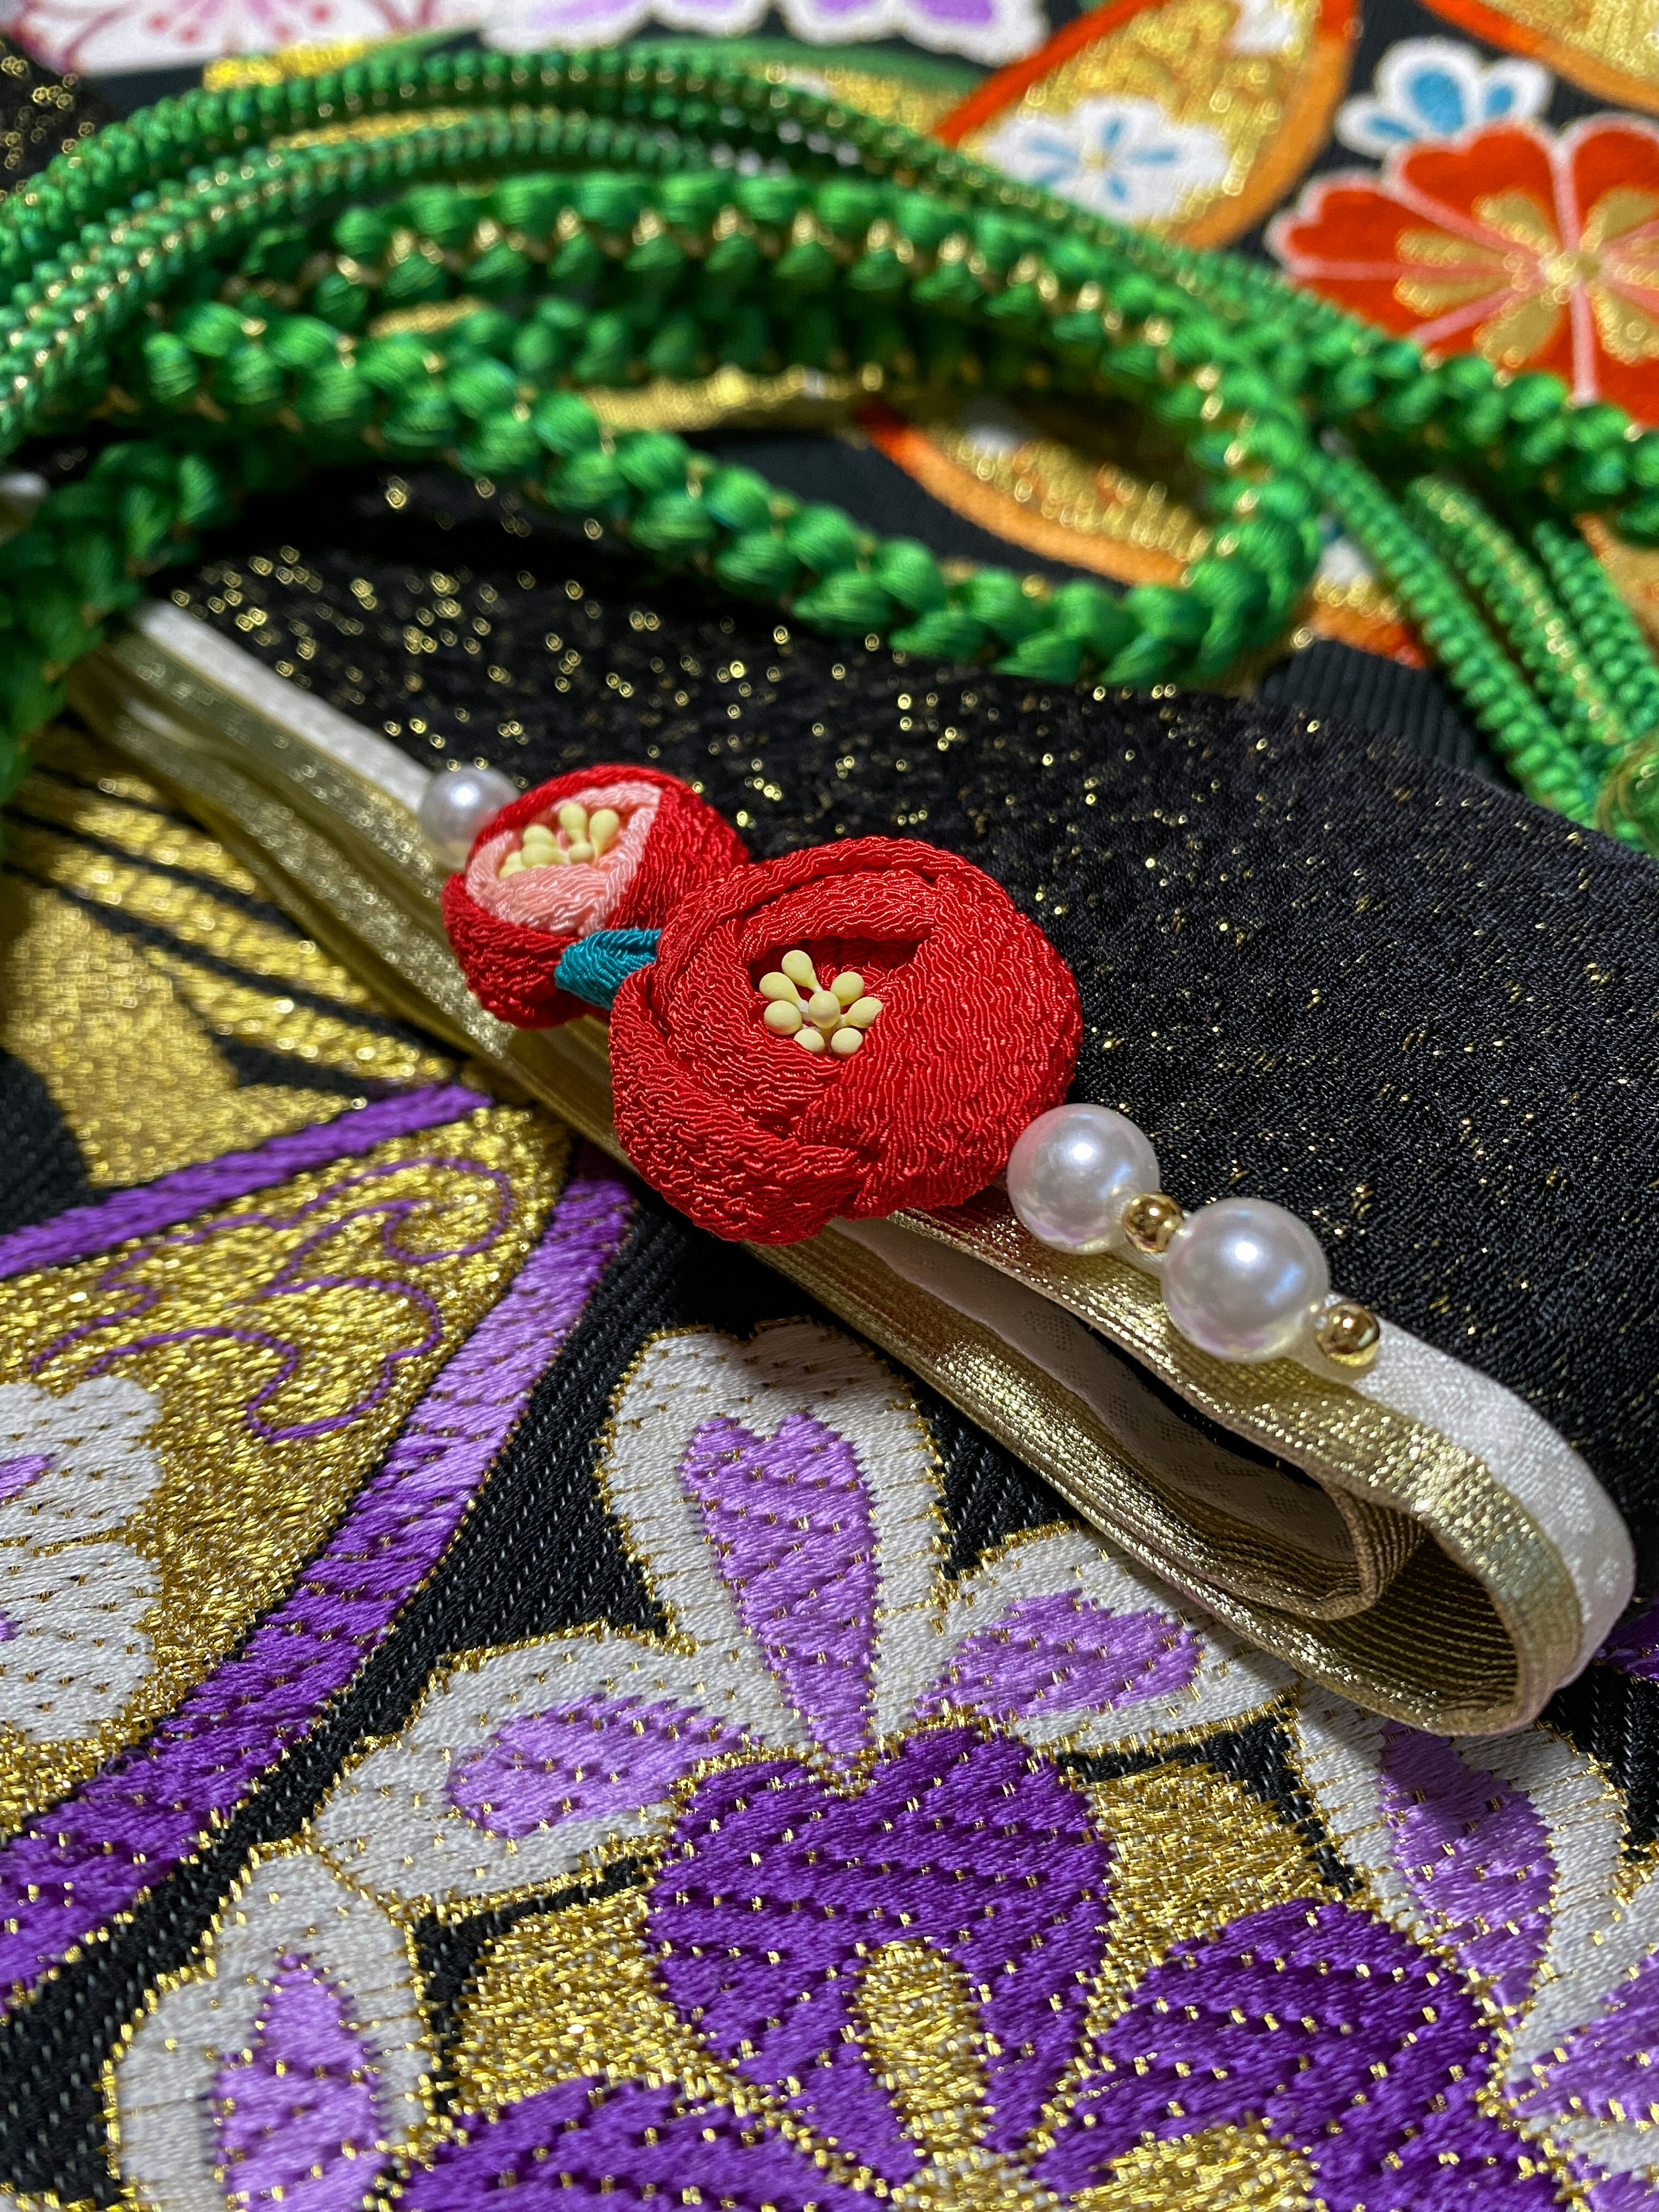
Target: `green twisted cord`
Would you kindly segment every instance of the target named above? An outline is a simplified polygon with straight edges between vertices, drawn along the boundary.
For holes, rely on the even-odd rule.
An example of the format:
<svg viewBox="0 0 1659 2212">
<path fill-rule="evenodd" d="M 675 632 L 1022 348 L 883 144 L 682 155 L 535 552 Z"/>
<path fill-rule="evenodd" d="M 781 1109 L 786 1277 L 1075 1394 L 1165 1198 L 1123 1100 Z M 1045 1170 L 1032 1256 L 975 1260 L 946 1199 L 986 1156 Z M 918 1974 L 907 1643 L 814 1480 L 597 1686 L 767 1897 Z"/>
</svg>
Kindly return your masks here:
<svg viewBox="0 0 1659 2212">
<path fill-rule="evenodd" d="M 1119 230 L 901 130 L 720 64 L 613 51 L 594 55 L 380 54 L 327 76 L 169 102 L 105 131 L 1 206 L 0 439 L 103 412 L 147 434 L 112 447 L 0 553 L 0 669 L 15 738 L 52 709 L 61 671 L 197 529 L 319 460 L 443 454 L 841 635 L 877 634 L 930 655 L 975 656 L 1043 682 L 1206 678 L 1280 629 L 1316 554 L 1318 507 L 1328 499 L 1402 595 L 1525 788 L 1583 819 L 1597 806 L 1584 736 L 1609 700 L 1624 732 L 1644 736 L 1659 712 L 1659 678 L 1632 624 L 1620 629 L 1563 522 L 1583 506 L 1614 507 L 1628 535 L 1659 536 L 1659 442 L 1607 407 L 1574 408 L 1554 378 L 1502 378 L 1470 356 L 1438 365 L 1250 264 Z M 1053 386 L 1132 396 L 1178 435 L 1208 486 L 1217 535 L 1176 590 L 1110 594 L 1087 584 L 1036 596 L 1005 571 L 949 575 L 917 544 L 875 538 L 832 508 L 805 507 L 663 437 L 612 439 L 571 387 L 696 373 L 709 358 Z M 1546 507 L 1534 535 L 1571 652 L 1589 660 L 1565 687 L 1529 647 L 1522 620 L 1550 587 L 1467 493 L 1421 520 L 1481 595 L 1486 619 L 1368 471 L 1310 442 L 1337 426 L 1385 471 L 1417 476 L 1425 446 L 1504 503 Z M 469 316 L 419 353 L 366 335 L 372 313 L 459 295 L 525 302 L 519 322 Z M 1625 799 L 1601 817 L 1633 836 L 1647 817 L 1627 799 L 1649 771 L 1613 745 Z M 286 142 L 371 118 L 390 121 L 385 135 L 347 143 Z M 752 178 L 733 167 L 748 153 L 769 165 Z"/>
</svg>

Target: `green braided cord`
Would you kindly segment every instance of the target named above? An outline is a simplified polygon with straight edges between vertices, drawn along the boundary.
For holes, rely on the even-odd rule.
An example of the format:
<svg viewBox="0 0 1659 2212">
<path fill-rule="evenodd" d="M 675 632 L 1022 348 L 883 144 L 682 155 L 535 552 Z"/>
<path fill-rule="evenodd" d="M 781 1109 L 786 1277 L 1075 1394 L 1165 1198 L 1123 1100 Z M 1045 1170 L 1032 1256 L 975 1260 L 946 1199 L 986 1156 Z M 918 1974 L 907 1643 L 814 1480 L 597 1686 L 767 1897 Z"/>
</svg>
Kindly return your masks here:
<svg viewBox="0 0 1659 2212">
<path fill-rule="evenodd" d="M 835 633 L 996 665 L 1040 682 L 1203 680 L 1281 631 L 1316 557 L 1320 507 L 1328 499 L 1397 589 L 1525 788 L 1584 820 L 1596 807 L 1584 738 L 1608 701 L 1628 733 L 1653 728 L 1659 680 L 1634 626 L 1620 630 L 1564 523 L 1585 507 L 1613 510 L 1627 536 L 1659 538 L 1659 441 L 1607 406 L 1574 407 L 1557 379 L 1502 376 L 1473 356 L 1429 367 L 1419 353 L 1250 264 L 1120 229 L 904 131 L 703 55 L 431 53 L 402 49 L 313 78 L 170 100 L 99 134 L 0 205 L 0 449 L 99 412 L 141 435 L 116 443 L 0 552 L 0 673 L 12 743 L 54 708 L 62 672 L 158 565 L 188 556 L 191 532 L 321 462 L 442 456 Z M 802 506 L 655 433 L 613 438 L 574 388 L 702 374 L 720 360 L 744 368 L 782 367 L 1127 395 L 1179 437 L 1206 484 L 1215 535 L 1176 589 L 1030 591 L 1005 571 L 948 575 L 919 544 L 878 538 L 833 508 Z M 1517 664 L 1373 474 L 1314 445 L 1310 431 L 1340 428 L 1389 477 L 1416 477 L 1423 446 L 1528 517 L 1569 649 L 1590 659 L 1564 690 L 1515 621 L 1550 587 L 1467 492 L 1425 523 L 1470 575 Z M 463 298 L 494 303 L 416 341 L 369 335 L 387 311 L 454 307 Z M 1648 770 L 1605 747 L 1627 799 Z M 384 135 L 330 142 L 329 130 L 371 119 Z M 1652 811 L 1620 803 L 1615 826 L 1632 835 Z"/>
<path fill-rule="evenodd" d="M 81 412 L 114 373 L 101 409 L 151 434 L 105 452 L 85 484 L 54 495 L 0 559 L 0 582 L 36 568 L 18 645 L 46 663 L 15 687 L 20 715 L 38 716 L 46 684 L 94 638 L 97 620 L 132 595 L 132 571 L 179 556 L 181 535 L 317 461 L 440 453 L 626 535 L 665 560 L 699 560 L 730 586 L 781 601 L 802 620 L 848 636 L 889 631 L 897 645 L 990 654 L 1013 673 L 1065 682 L 1090 671 L 1115 684 L 1214 672 L 1280 628 L 1317 555 L 1316 498 L 1286 464 L 1285 446 L 1311 456 L 1297 416 L 1246 370 L 1222 331 L 1184 349 L 1152 319 L 1119 348 L 1099 319 L 1079 369 L 1143 393 L 1214 477 L 1226 526 L 1181 592 L 1146 586 L 1119 599 L 1086 582 L 1036 599 L 1006 571 L 948 580 L 920 545 L 884 543 L 831 507 L 804 507 L 709 463 L 658 433 L 614 441 L 558 375 L 586 384 L 625 375 L 647 331 L 674 333 L 695 362 L 700 344 L 775 306 L 761 338 L 789 359 L 829 366 L 846 337 L 856 358 L 908 361 L 951 289 L 991 356 L 1054 354 L 1049 311 L 1101 279 L 1097 256 L 1063 280 L 1036 251 L 1041 240 L 866 180 L 587 171 L 572 179 L 517 172 L 492 195 L 426 181 L 378 216 L 362 197 L 402 177 L 500 167 L 550 149 L 580 158 L 590 141 L 566 118 L 528 115 L 429 122 L 368 145 L 267 148 L 231 173 L 194 173 L 83 242 L 74 271 L 46 266 L 21 287 L 33 370 L 5 403 L 17 431 Z M 533 303 L 530 315 L 466 314 L 432 343 L 360 337 L 373 308 L 434 307 L 468 288 L 510 291 Z M 240 301 L 198 295 L 228 261 L 264 292 L 235 284 Z M 1271 433 L 1278 512 L 1254 511 L 1268 486 L 1252 441 Z M 343 202 L 329 257 L 302 223 Z M 664 317 L 665 299 L 691 278 L 702 313 Z M 162 286 L 185 290 L 187 305 L 168 313 Z M 264 313 L 272 291 L 295 313 Z"/>
<path fill-rule="evenodd" d="M 1599 675 L 1632 734 L 1642 738 L 1659 726 L 1659 675 L 1639 623 L 1615 588 L 1605 568 L 1580 536 L 1547 520 L 1535 526 L 1532 542 Z"/>
<path fill-rule="evenodd" d="M 1571 748 L 1561 742 L 1547 714 L 1514 665 L 1494 647 L 1491 634 L 1455 577 L 1428 541 L 1412 528 L 1370 474 L 1349 459 L 1331 457 L 1323 482 L 1331 505 L 1346 527 L 1369 550 L 1488 735 L 1505 767 L 1535 798 L 1582 823 L 1595 820 L 1597 781 Z"/>
<path fill-rule="evenodd" d="M 1583 753 L 1628 747 L 1632 736 L 1585 651 L 1583 642 L 1536 564 L 1466 491 L 1440 477 L 1425 476 L 1408 486 L 1404 503 L 1407 512 L 1472 589 L 1494 629 L 1504 636 L 1566 738 Z"/>
</svg>

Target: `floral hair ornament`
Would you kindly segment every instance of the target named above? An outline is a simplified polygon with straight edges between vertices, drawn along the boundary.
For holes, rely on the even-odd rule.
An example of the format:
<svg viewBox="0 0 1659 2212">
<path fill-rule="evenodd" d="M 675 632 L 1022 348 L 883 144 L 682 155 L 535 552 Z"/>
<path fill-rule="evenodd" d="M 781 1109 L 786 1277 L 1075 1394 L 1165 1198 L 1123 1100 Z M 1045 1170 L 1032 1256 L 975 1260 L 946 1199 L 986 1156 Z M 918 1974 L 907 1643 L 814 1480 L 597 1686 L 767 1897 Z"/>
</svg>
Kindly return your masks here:
<svg viewBox="0 0 1659 2212">
<path fill-rule="evenodd" d="M 559 981 L 560 962 L 574 945 L 597 932 L 635 931 L 659 927 L 698 884 L 739 866 L 748 855 L 737 832 L 684 781 L 647 767 L 604 764 L 568 773 L 535 787 L 490 815 L 477 830 L 464 869 L 448 879 L 441 896 L 444 923 L 470 988 L 489 1012 L 518 1027 L 542 1028 L 569 1020 L 592 1008 Z"/>
<path fill-rule="evenodd" d="M 465 869 L 445 890 L 445 918 L 470 982 L 492 1012 L 532 1006 L 544 1024 L 590 1004 L 609 1011 L 616 1133 L 641 1174 L 699 1226 L 726 1238 L 779 1244 L 810 1237 L 836 1217 L 866 1218 L 965 1200 L 999 1174 L 1023 1128 L 1065 1097 L 1081 1038 L 1080 1004 L 1073 975 L 1043 935 L 989 876 L 957 856 L 916 841 L 869 836 L 744 866 L 740 845 L 691 793 L 659 776 L 647 786 L 657 811 L 644 829 L 573 810 L 604 798 L 617 817 L 635 771 L 605 768 L 542 787 L 483 825 Z M 566 887 L 605 873 L 601 834 L 612 851 L 633 840 L 641 856 L 624 884 L 566 901 Z M 671 823 L 675 841 L 658 865 L 655 842 Z M 550 858 L 556 833 L 568 851 Z"/>
</svg>

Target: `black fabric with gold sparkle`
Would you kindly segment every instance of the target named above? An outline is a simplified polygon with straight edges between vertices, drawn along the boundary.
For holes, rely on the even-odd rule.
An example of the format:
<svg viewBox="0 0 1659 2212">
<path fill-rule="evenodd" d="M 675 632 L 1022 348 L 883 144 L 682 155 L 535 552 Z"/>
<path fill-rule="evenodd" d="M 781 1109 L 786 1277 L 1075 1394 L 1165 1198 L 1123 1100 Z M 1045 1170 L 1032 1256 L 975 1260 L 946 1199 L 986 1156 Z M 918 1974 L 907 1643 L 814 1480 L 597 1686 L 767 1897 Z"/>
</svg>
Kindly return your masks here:
<svg viewBox="0 0 1659 2212">
<path fill-rule="evenodd" d="M 682 584 L 667 584 L 508 515 L 509 537 L 459 489 L 419 483 L 370 501 L 348 487 L 322 507 L 256 518 L 174 595 L 278 670 L 434 766 L 459 757 L 498 764 L 526 783 L 595 759 L 646 759 L 696 783 L 763 856 L 847 834 L 905 830 L 962 852 L 997 877 L 1046 929 L 1079 979 L 1087 1025 L 1074 1095 L 1120 1107 L 1152 1133 L 1169 1188 L 1188 1205 L 1243 1193 L 1281 1201 L 1315 1226 L 1341 1290 L 1518 1392 L 1583 1452 L 1632 1522 L 1644 1589 L 1659 1583 L 1658 1211 L 1653 1127 L 1659 1125 L 1659 873 L 1647 860 L 1413 749 L 1278 702 L 1079 694 L 839 647 Z"/>
</svg>

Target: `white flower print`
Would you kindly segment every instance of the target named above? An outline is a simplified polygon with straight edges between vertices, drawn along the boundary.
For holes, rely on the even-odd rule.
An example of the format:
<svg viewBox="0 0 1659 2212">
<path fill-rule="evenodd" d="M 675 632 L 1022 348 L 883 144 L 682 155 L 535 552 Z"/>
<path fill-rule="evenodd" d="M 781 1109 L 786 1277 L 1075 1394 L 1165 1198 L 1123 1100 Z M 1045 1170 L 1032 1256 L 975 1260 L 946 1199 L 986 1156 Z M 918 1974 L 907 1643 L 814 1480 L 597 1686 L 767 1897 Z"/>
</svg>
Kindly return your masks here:
<svg viewBox="0 0 1659 2212">
<path fill-rule="evenodd" d="M 1036 184 L 1095 212 L 1134 224 L 1170 217 L 1193 191 L 1221 184 L 1227 173 L 1231 158 L 1221 134 L 1204 125 L 1177 124 L 1154 101 L 1139 98 L 1085 100 L 1062 116 L 1022 110 L 1000 125 L 982 142 L 982 157 L 1020 180 Z"/>
<path fill-rule="evenodd" d="M 313 1823 L 313 1842 L 346 1877 L 390 1899 L 448 1904 L 544 1889 L 618 1849 L 635 1848 L 666 1830 L 680 1786 L 709 1764 L 794 1754 L 846 1787 L 910 1729 L 948 1721 L 1009 1731 L 1037 1746 L 1102 1748 L 1261 1711 L 1290 1680 L 1289 1669 L 1243 1649 L 1073 1528 L 1034 1531 L 1012 1540 L 954 1582 L 942 1571 L 937 1468 L 928 1433 L 899 1378 L 860 1345 L 811 1322 L 764 1327 L 748 1345 L 701 1329 L 654 1339 L 619 1395 L 600 1480 L 627 1544 L 668 1620 L 665 1638 L 594 1626 L 464 1657 L 433 1682 L 404 1731 L 348 1771 Z"/>
<path fill-rule="evenodd" d="M 1275 54 L 1285 52 L 1295 40 L 1298 21 L 1293 10 L 1279 0 L 1238 0 L 1237 16 L 1227 43 L 1232 52 Z"/>
<path fill-rule="evenodd" d="M 197 1968 L 156 1998 L 132 2035 L 115 2072 L 122 2179 L 132 2200 L 149 2212 L 244 2212 L 294 2199 L 317 2206 L 354 2206 L 368 2200 L 378 2171 L 422 2138 L 428 2120 L 430 2054 L 409 1939 L 371 1901 L 345 1887 L 313 1853 L 283 1852 L 256 1863 L 228 1899 Z"/>
<path fill-rule="evenodd" d="M 1390 48 L 1376 71 L 1373 93 L 1348 100 L 1339 110 L 1334 135 L 1346 146 L 1380 158 L 1399 147 L 1417 142 L 1449 139 L 1480 125 L 1540 117 L 1548 106 L 1553 82 L 1549 72 L 1534 62 L 1516 58 L 1485 64 L 1472 47 L 1451 40 L 1428 38 L 1401 41 Z"/>
<path fill-rule="evenodd" d="M 45 1555 L 34 1548 L 0 1552 L 0 1719 L 33 1738 L 54 1741 L 84 1737 L 123 1708 L 149 1672 L 152 1647 L 140 1621 L 158 1592 L 155 1565 L 124 1543 L 67 1547 Z"/>
<path fill-rule="evenodd" d="M 149 1669 L 152 1648 L 142 1620 L 160 1591 L 153 1563 L 114 1534 L 162 1478 L 161 1462 L 145 1439 L 157 1410 L 150 1394 L 129 1379 L 89 1378 L 60 1396 L 25 1383 L 0 1386 L 0 1721 L 39 1741 L 62 1741 L 87 1736 L 123 1708 Z"/>
</svg>

